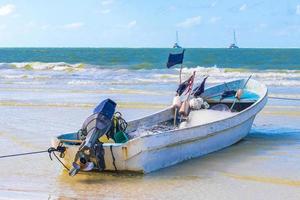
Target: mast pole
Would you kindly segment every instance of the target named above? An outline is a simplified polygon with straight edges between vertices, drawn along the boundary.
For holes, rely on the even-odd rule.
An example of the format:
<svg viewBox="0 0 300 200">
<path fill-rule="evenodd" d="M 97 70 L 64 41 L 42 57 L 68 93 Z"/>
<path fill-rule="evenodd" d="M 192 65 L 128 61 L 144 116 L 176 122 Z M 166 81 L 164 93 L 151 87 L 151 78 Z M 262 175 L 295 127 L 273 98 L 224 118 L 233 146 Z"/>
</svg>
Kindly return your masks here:
<svg viewBox="0 0 300 200">
<path fill-rule="evenodd" d="M 234 35 L 234 44 L 237 45 L 236 41 L 236 37 L 235 30 L 233 31 Z"/>
<path fill-rule="evenodd" d="M 180 80 L 179 84 L 183 83 L 182 82 L 182 72 L 183 64 L 181 64 L 180 72 L 179 79 Z"/>
</svg>

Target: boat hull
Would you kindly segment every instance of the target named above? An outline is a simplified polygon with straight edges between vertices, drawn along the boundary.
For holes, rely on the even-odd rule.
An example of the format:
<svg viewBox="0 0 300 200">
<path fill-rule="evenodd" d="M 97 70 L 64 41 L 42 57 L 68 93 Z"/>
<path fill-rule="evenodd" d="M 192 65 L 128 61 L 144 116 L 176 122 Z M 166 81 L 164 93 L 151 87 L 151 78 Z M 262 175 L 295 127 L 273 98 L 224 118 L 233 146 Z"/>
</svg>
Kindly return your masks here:
<svg viewBox="0 0 300 200">
<path fill-rule="evenodd" d="M 159 169 L 171 166 L 189 159 L 198 157 L 227 147 L 241 140 L 248 134 L 250 130 L 256 115 L 265 105 L 267 101 L 267 90 L 265 86 L 261 85 L 257 82 L 251 80 L 248 87 L 256 90 L 260 97 L 254 104 L 242 111 L 227 118 L 217 121 L 196 126 L 189 127 L 151 135 L 147 135 L 135 138 L 123 144 L 108 143 L 104 143 L 103 146 L 105 152 L 104 157 L 106 166 L 104 170 L 132 171 L 144 173 L 148 173 Z M 132 129 L 137 127 L 147 122 L 156 123 L 171 116 L 174 112 L 172 108 L 167 109 L 147 117 L 132 122 Z M 61 160 L 69 168 L 80 145 L 69 145 L 64 143 L 67 149 L 65 153 L 65 157 Z M 52 139 L 52 146 L 56 147 L 61 141 L 57 138 Z M 112 163 L 115 159 L 115 165 Z M 216 90 L 216 88 L 211 89 Z"/>
<path fill-rule="evenodd" d="M 189 159 L 194 158 L 214 152 L 227 147 L 241 140 L 247 135 L 251 128 L 254 118 L 254 116 L 244 122 L 234 127 L 207 135 L 189 139 L 177 142 L 156 148 L 146 150 L 142 151 L 131 157 L 130 158 L 128 150 L 132 145 L 123 146 L 123 145 L 112 145 L 113 154 L 110 150 L 110 145 L 104 145 L 106 170 L 115 170 L 113 164 L 112 153 L 116 159 L 115 163 L 118 171 L 132 171 L 144 173 L 148 173 L 163 168 L 168 167 Z M 71 145 L 67 146 L 67 151 L 62 161 L 66 166 L 71 167 L 71 163 L 73 162 L 75 155 L 78 149 L 78 146 Z M 189 131 L 191 135 L 201 135 L 201 129 L 193 129 Z M 59 144 L 59 140 L 52 140 L 52 146 L 56 146 Z M 143 145 L 141 144 L 133 144 L 136 145 Z"/>
<path fill-rule="evenodd" d="M 251 128 L 254 118 L 253 117 L 241 124 L 235 127 L 202 137 L 180 142 L 156 149 L 151 150 L 142 152 L 140 155 L 128 160 L 127 166 L 132 166 L 132 169 L 125 169 L 128 170 L 141 171 L 144 173 L 148 173 L 156 170 L 174 165 L 189 159 L 198 157 L 220 150 L 229 146 L 239 141 L 247 135 Z M 192 134 L 197 134 L 198 131 L 201 132 L 201 130 L 191 130 Z"/>
</svg>

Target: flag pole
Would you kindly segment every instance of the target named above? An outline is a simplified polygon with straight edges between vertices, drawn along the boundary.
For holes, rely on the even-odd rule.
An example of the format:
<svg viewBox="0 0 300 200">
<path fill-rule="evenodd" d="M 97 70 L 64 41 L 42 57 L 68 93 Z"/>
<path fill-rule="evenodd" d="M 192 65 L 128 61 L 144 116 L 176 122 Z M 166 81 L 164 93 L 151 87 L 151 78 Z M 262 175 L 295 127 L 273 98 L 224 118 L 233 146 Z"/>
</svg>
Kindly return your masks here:
<svg viewBox="0 0 300 200">
<path fill-rule="evenodd" d="M 235 105 L 237 100 L 239 100 L 238 93 L 240 92 L 241 95 L 242 93 L 242 92 L 246 86 L 248 82 L 252 76 L 251 74 L 245 82 L 243 86 L 241 87 L 243 88 L 238 89 L 235 95 L 235 98 L 233 103 L 231 107 L 230 108 L 231 112 L 232 111 Z"/>
<path fill-rule="evenodd" d="M 179 77 L 180 82 L 178 83 L 181 84 L 182 82 L 182 72 L 183 64 L 181 64 L 180 72 Z"/>
<path fill-rule="evenodd" d="M 177 115 L 177 107 L 175 107 L 174 112 L 174 121 L 173 124 L 174 122 L 174 127 L 176 127 Z"/>
<path fill-rule="evenodd" d="M 178 109 L 179 108 L 175 107 L 174 112 L 174 120 L 173 124 L 174 122 L 174 127 L 176 127 L 177 115 Z M 183 64 L 181 63 L 180 71 L 179 76 L 179 86 L 182 82 L 182 72 Z"/>
<path fill-rule="evenodd" d="M 179 108 L 175 107 L 174 112 L 174 127 L 176 127 L 177 115 L 178 109 Z M 179 85 L 180 85 L 182 81 L 181 76 L 182 72 L 182 68 L 183 64 L 181 62 L 181 66 L 179 76 Z"/>
<path fill-rule="evenodd" d="M 167 63 L 167 67 L 170 68 L 172 66 L 180 63 L 181 64 L 179 76 L 179 86 L 182 82 L 182 74 L 183 62 L 184 50 L 185 52 L 184 48 L 182 54 L 173 54 L 175 55 L 169 54 L 169 58 Z M 179 94 L 177 93 L 173 100 L 174 112 L 174 127 L 176 127 L 177 115 L 178 110 L 177 103 L 178 99 L 180 102 Z M 177 57 L 180 56 L 179 58 Z M 179 59 L 181 60 L 178 60 Z"/>
<path fill-rule="evenodd" d="M 183 64 L 183 60 L 185 49 L 183 49 L 182 55 L 183 53 L 182 57 L 183 55 L 180 69 L 180 78 L 179 76 L 180 80 L 180 83 L 179 84 L 183 83 L 182 82 L 182 72 Z"/>
</svg>

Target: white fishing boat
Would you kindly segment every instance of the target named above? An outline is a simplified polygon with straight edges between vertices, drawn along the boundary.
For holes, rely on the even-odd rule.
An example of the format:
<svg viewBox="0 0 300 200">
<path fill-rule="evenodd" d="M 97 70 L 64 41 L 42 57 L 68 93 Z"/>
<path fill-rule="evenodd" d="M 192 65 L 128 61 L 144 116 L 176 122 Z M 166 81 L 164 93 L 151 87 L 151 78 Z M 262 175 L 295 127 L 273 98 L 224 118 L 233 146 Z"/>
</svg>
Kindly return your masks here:
<svg viewBox="0 0 300 200">
<path fill-rule="evenodd" d="M 188 120 L 180 123 L 177 127 L 166 130 L 154 132 L 149 131 L 153 127 L 163 123 L 169 123 L 172 128 L 174 117 L 174 108 L 170 107 L 158 112 L 145 117 L 128 122 L 128 126 L 126 131 L 129 135 L 136 132 L 148 132 L 148 134 L 140 134 L 124 143 L 103 143 L 104 155 L 103 155 L 105 166 L 104 170 L 132 171 L 143 173 L 147 173 L 177 164 L 186 160 L 205 155 L 220 150 L 233 144 L 244 138 L 250 130 L 256 115 L 263 109 L 267 101 L 267 90 L 266 86 L 252 79 L 240 79 L 208 88 L 204 92 L 201 97 L 207 101 L 211 109 L 192 110 L 189 115 Z M 82 142 L 77 133 L 62 134 L 52 140 L 52 147 L 62 146 L 66 147 L 62 161 L 66 166 L 70 168 Z M 243 94 L 238 101 L 234 96 L 221 98 L 224 91 L 233 90 L 237 90 L 245 85 Z M 215 107 L 223 107 L 218 105 L 226 105 L 232 109 L 221 111 Z"/>
</svg>

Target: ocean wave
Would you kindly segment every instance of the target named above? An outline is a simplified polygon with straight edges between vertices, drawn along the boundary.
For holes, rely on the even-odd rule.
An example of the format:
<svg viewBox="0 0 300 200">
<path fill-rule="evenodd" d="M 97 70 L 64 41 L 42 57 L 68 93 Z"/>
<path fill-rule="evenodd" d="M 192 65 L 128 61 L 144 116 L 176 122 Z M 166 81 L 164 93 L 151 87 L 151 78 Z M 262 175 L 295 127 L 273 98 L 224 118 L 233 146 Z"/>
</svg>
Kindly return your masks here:
<svg viewBox="0 0 300 200">
<path fill-rule="evenodd" d="M 207 75 L 214 76 L 224 76 L 228 77 L 247 76 L 252 75 L 253 77 L 264 78 L 276 78 L 280 77 L 285 78 L 300 78 L 300 70 L 254 70 L 239 68 L 220 68 L 213 66 L 215 67 L 206 67 L 196 66 L 198 67 L 190 68 L 183 68 L 182 71 L 184 73 L 192 74 L 193 71 L 196 71 L 197 74 Z"/>
<path fill-rule="evenodd" d="M 254 70 L 244 69 L 226 68 L 210 67 L 212 68 L 202 67 L 199 66 L 194 68 L 183 68 L 182 72 L 185 77 L 189 76 L 191 74 L 195 71 L 198 76 L 205 76 L 209 75 L 208 83 L 221 83 L 233 79 L 249 77 L 251 74 L 253 78 L 258 80 L 270 86 L 300 86 L 300 70 Z"/>
<path fill-rule="evenodd" d="M 72 64 L 61 62 L 52 63 L 34 62 L 21 62 L 19 63 L 0 63 L 0 69 L 1 73 L 0 78 L 5 79 L 34 79 L 38 80 L 47 79 L 51 79 L 66 80 L 68 85 L 125 85 L 165 83 L 173 83 L 178 82 L 179 68 L 173 68 L 169 69 L 165 68 L 161 69 L 141 69 L 119 68 L 85 64 L 83 63 Z M 194 72 L 192 71 L 196 71 L 197 81 L 201 81 L 203 76 L 209 75 L 208 84 L 216 84 L 235 79 L 244 78 L 252 75 L 252 77 L 264 83 L 269 86 L 300 86 L 300 70 L 269 70 L 254 70 L 242 68 L 223 68 L 215 66 L 209 67 L 195 66 L 197 67 L 189 68 L 184 67 L 182 70 L 182 76 L 184 80 Z"/>
<path fill-rule="evenodd" d="M 37 75 L 35 77 L 34 75 L 22 74 L 14 74 L 16 75 L 12 74 L 11 75 L 9 74 L 5 75 L 5 74 L 1 75 L 0 76 L 1 78 L 8 79 L 34 79 L 43 80 L 52 78 L 50 77 L 52 76 L 43 75 L 45 76 L 41 75 Z"/>
<path fill-rule="evenodd" d="M 73 80 L 68 82 L 67 83 L 67 84 L 72 85 L 99 85 L 97 82 L 88 80 Z"/>
<path fill-rule="evenodd" d="M 42 102 L 44 103 L 32 102 L 28 102 L 8 101 L 1 101 L 0 99 L 0 107 L 42 107 L 61 108 L 91 108 L 95 107 L 95 103 L 76 103 L 72 102 L 58 103 L 50 103 Z M 155 103 L 135 102 L 122 102 L 118 101 L 117 104 L 118 108 L 122 108 L 122 109 L 126 108 L 135 109 L 161 109 L 165 108 L 170 105 L 166 104 L 160 103 Z"/>
<path fill-rule="evenodd" d="M 71 64 L 63 62 L 48 63 L 42 62 L 16 62 L 12 63 L 0 63 L 0 69 L 4 69 L 13 68 L 28 70 L 44 70 L 63 71 L 68 71 L 81 70 L 85 68 L 85 64 L 79 63 L 75 64 Z"/>
</svg>

